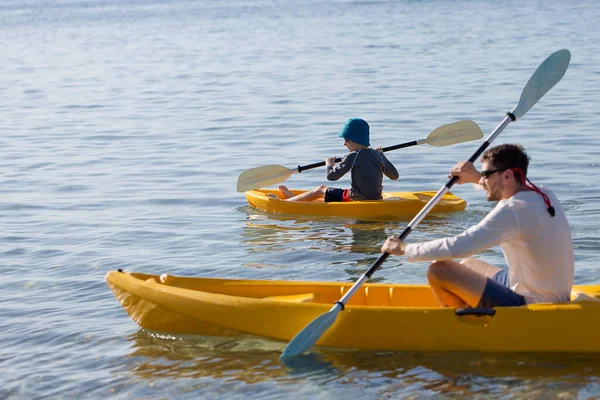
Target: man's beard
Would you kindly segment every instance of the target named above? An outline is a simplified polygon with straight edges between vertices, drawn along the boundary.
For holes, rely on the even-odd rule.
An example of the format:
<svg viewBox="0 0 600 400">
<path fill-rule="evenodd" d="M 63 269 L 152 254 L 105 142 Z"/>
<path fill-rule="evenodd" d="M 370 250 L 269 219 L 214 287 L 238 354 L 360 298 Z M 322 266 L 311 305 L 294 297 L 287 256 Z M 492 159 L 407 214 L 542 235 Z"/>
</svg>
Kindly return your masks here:
<svg viewBox="0 0 600 400">
<path fill-rule="evenodd" d="M 488 201 L 499 201 L 501 198 L 501 196 L 499 192 L 495 192 L 487 188 L 486 199 Z"/>
</svg>

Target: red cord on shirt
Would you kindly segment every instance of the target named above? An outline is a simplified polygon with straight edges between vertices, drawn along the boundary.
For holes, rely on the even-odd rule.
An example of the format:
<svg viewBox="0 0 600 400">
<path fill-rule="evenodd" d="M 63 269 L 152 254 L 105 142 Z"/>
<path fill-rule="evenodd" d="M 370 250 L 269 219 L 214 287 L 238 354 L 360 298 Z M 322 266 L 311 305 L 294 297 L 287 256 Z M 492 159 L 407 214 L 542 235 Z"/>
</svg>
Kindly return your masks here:
<svg viewBox="0 0 600 400">
<path fill-rule="evenodd" d="M 518 173 L 520 177 L 521 183 L 526 187 L 532 190 L 541 195 L 547 207 L 549 213 L 553 218 L 555 215 L 555 210 L 552 205 L 548 196 L 544 193 L 527 178 L 525 178 L 524 174 L 521 168 L 511 168 L 510 170 Z M 528 186 L 527 182 L 530 184 Z"/>
</svg>

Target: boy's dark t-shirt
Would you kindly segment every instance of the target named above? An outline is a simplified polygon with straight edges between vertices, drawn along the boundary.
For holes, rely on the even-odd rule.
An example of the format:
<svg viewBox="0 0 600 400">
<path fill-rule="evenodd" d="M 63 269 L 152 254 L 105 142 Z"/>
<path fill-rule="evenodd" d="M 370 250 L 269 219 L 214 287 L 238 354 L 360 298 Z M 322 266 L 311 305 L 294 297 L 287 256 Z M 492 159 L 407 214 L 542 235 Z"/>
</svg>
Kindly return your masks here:
<svg viewBox="0 0 600 400">
<path fill-rule="evenodd" d="M 366 149 L 360 149 L 345 156 L 340 163 L 332 167 L 327 167 L 327 179 L 334 182 L 351 170 L 351 185 L 350 196 L 352 200 L 378 200 L 382 199 L 382 192 L 383 188 L 382 183 L 384 174 L 389 178 L 393 180 L 398 179 L 399 175 L 396 169 L 384 154 L 370 148 Z"/>
</svg>

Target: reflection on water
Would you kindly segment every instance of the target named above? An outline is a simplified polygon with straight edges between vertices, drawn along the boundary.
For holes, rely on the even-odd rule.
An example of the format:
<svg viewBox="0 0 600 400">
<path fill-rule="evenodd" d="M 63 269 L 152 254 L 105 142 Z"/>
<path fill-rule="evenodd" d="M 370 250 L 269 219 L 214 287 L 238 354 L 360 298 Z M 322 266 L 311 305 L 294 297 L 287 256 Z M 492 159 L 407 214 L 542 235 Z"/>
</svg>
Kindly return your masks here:
<svg viewBox="0 0 600 400">
<path fill-rule="evenodd" d="M 175 336 L 153 333 L 141 330 L 127 337 L 132 343 L 133 352 L 129 355 L 134 361 L 130 363 L 130 370 L 144 379 L 163 377 L 180 378 L 192 378 L 209 377 L 223 379 L 229 379 L 251 383 L 276 379 L 281 380 L 303 376 L 327 375 L 339 373 L 331 361 L 324 360 L 317 354 L 308 355 L 294 360 L 291 367 L 281 364 L 279 357 L 286 343 L 251 337 L 233 338 L 198 336 Z"/>
<path fill-rule="evenodd" d="M 144 378 L 170 377 L 175 378 L 196 378 L 204 376 L 222 378 L 234 375 L 236 380 L 242 380 L 248 383 L 263 379 L 281 376 L 284 372 L 278 361 L 277 351 L 282 345 L 271 351 L 267 346 L 268 342 L 264 341 L 259 345 L 253 343 L 252 339 L 205 337 L 189 337 L 167 336 L 141 330 L 127 337 L 132 343 L 133 352 L 129 355 L 136 361 L 130 364 L 130 370 L 136 374 Z"/>
<path fill-rule="evenodd" d="M 228 382 L 242 382 L 250 385 L 266 382 L 274 386 L 272 390 L 295 383 L 300 379 L 313 383 L 333 382 L 334 393 L 342 394 L 346 387 L 359 385 L 370 394 L 378 397 L 388 395 L 396 397 L 415 393 L 456 397 L 471 396 L 483 398 L 487 396 L 499 397 L 558 398 L 568 399 L 580 396 L 593 387 L 600 388 L 600 365 L 597 355 L 575 354 L 508 354 L 450 353 L 411 353 L 316 350 L 307 355 L 281 363 L 278 357 L 286 343 L 250 338 L 179 337 L 159 335 L 141 330 L 127 337 L 133 346 L 128 367 L 130 372 L 145 380 L 195 378 L 207 377 Z"/>
<path fill-rule="evenodd" d="M 401 216 L 396 220 L 360 220 L 337 217 L 313 217 L 263 213 L 246 206 L 237 210 L 247 213 L 247 218 L 241 234 L 241 242 L 245 244 L 248 256 L 245 265 L 251 268 L 275 268 L 279 271 L 293 266 L 298 275 L 288 273 L 289 278 L 297 278 L 303 269 L 311 269 L 315 264 L 322 265 L 324 271 L 329 271 L 325 280 L 332 280 L 332 272 L 338 272 L 337 280 L 354 281 L 374 263 L 380 255 L 380 248 L 386 238 L 401 233 L 412 217 Z M 459 232 L 467 227 L 481 213 L 475 212 L 436 214 L 429 215 L 413 233 L 415 239 L 424 238 L 429 239 Z M 394 257 L 382 267 L 393 271 L 404 264 L 404 260 L 399 257 Z M 383 275 L 373 276 L 373 283 L 387 279 Z M 319 279 L 319 273 L 313 273 L 306 279 Z M 285 259 L 285 264 L 280 262 Z"/>
</svg>

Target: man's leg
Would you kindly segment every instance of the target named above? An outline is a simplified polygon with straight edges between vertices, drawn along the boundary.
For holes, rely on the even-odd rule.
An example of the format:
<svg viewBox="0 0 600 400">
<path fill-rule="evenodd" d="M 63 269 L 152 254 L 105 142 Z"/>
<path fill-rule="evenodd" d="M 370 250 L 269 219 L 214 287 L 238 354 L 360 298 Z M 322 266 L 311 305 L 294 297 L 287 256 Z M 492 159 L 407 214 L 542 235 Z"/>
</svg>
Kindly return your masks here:
<svg viewBox="0 0 600 400">
<path fill-rule="evenodd" d="M 501 271 L 501 269 L 493 265 L 481 260 L 473 258 L 464 258 L 460 263 L 468 267 L 474 271 L 479 273 L 492 279 L 497 272 Z"/>
<path fill-rule="evenodd" d="M 479 303 L 485 288 L 489 274 L 493 275 L 494 269 L 499 270 L 498 268 L 484 262 L 473 259 L 466 259 L 463 264 L 452 260 L 438 261 L 433 262 L 429 267 L 427 273 L 428 282 L 441 305 L 460 308 L 465 307 L 476 307 Z"/>
<path fill-rule="evenodd" d="M 293 197 L 284 200 L 289 201 L 293 201 L 308 202 L 319 199 L 323 199 L 325 195 L 326 189 L 327 191 L 327 186 L 321 185 L 321 186 Z"/>
</svg>

